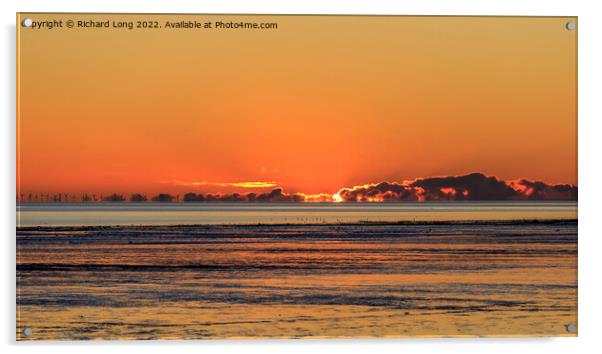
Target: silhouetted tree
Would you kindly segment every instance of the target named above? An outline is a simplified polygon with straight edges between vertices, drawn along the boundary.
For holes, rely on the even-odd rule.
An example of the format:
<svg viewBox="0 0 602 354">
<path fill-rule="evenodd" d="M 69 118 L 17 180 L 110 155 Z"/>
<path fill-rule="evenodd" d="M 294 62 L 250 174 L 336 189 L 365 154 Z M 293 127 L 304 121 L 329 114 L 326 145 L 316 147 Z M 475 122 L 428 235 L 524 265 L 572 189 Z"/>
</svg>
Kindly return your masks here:
<svg viewBox="0 0 602 354">
<path fill-rule="evenodd" d="M 205 199 L 203 195 L 201 194 L 190 193 L 186 193 L 183 198 L 183 201 L 186 202 L 201 202 Z"/>
<path fill-rule="evenodd" d="M 163 194 L 163 193 L 153 197 L 152 200 L 156 202 L 171 202 L 174 200 L 174 196 L 173 196 L 169 194 Z"/>
<path fill-rule="evenodd" d="M 232 194 L 228 194 L 221 196 L 220 201 L 225 202 L 240 202 L 245 200 L 245 198 L 238 193 L 234 193 Z"/>
<path fill-rule="evenodd" d="M 145 202 L 147 201 L 147 197 L 143 195 L 138 193 L 135 193 L 131 195 L 130 200 L 132 202 Z"/>
<path fill-rule="evenodd" d="M 218 196 L 210 193 L 205 196 L 205 201 L 210 202 L 219 201 L 219 196 Z"/>
<path fill-rule="evenodd" d="M 112 194 L 103 198 L 103 201 L 108 202 L 124 202 L 125 200 L 125 198 L 121 195 L 116 194 Z"/>
</svg>

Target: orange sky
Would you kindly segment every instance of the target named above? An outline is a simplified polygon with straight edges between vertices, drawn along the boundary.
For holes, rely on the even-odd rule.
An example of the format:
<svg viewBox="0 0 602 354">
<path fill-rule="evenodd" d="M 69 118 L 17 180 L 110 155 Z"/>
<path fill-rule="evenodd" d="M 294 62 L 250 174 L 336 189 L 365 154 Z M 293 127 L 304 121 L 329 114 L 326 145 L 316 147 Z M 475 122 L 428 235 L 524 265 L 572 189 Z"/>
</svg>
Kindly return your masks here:
<svg viewBox="0 0 602 354">
<path fill-rule="evenodd" d="M 318 16 L 164 16 L 54 15 L 28 14 L 34 20 L 52 19 L 155 20 L 237 20 L 278 23 L 278 30 L 179 30 L 67 29 L 39 30 L 18 28 L 18 193 L 124 193 L 250 191 L 243 182 L 265 182 L 266 191 L 277 185 L 291 192 L 334 193 L 341 187 L 386 180 L 393 181 L 437 175 L 454 175 L 478 171 L 507 180 L 522 178 L 557 183 L 577 184 L 576 31 L 567 31 L 564 26 L 569 18 L 387 17 Z"/>
</svg>

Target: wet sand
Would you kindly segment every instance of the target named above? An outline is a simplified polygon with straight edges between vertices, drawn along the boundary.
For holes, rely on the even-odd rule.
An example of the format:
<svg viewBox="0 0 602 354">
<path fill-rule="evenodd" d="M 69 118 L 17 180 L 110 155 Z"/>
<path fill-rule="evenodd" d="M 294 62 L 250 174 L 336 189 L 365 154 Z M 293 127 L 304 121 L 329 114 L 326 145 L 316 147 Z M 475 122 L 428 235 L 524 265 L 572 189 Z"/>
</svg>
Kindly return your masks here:
<svg viewBox="0 0 602 354">
<path fill-rule="evenodd" d="M 278 225 L 220 225 L 24 227 L 17 228 L 17 339 L 164 339 L 382 337 L 573 336 L 577 335 L 577 222 L 572 220 L 542 222 L 516 221 L 483 222 L 381 223 Z M 21 334 L 26 327 L 33 329 L 30 337 Z M 567 331 L 567 325 L 575 325 L 574 331 Z"/>
</svg>

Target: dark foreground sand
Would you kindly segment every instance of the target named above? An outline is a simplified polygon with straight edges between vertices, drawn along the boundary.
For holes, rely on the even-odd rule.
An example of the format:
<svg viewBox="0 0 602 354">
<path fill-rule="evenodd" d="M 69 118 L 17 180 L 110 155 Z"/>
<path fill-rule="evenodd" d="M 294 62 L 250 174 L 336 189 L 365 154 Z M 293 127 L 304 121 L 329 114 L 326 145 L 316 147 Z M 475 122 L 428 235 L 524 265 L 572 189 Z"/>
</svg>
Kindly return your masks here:
<svg viewBox="0 0 602 354">
<path fill-rule="evenodd" d="M 33 227 L 17 229 L 17 339 L 142 339 L 261 338 L 503 336 L 574 336 L 577 332 L 577 221 L 495 222 L 305 225 L 154 226 L 110 227 Z M 29 336 L 21 334 L 27 326 L 34 332 Z"/>
</svg>

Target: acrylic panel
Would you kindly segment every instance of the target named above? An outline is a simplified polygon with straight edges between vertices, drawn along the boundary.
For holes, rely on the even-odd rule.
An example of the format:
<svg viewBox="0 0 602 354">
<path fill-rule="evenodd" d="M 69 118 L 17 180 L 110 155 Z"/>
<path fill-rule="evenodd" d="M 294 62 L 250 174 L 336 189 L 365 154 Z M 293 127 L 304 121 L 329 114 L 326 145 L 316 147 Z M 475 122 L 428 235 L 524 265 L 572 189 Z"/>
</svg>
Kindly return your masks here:
<svg viewBox="0 0 602 354">
<path fill-rule="evenodd" d="M 386 16 L 171 14 L 18 13 L 17 18 L 17 118 L 16 338 L 20 340 L 458 337 L 577 336 L 577 17 Z"/>
</svg>

